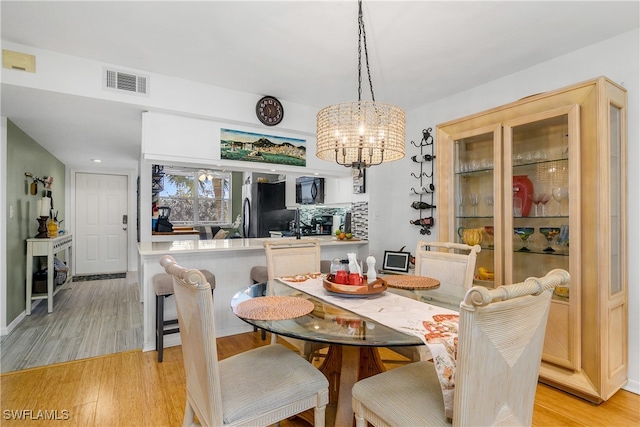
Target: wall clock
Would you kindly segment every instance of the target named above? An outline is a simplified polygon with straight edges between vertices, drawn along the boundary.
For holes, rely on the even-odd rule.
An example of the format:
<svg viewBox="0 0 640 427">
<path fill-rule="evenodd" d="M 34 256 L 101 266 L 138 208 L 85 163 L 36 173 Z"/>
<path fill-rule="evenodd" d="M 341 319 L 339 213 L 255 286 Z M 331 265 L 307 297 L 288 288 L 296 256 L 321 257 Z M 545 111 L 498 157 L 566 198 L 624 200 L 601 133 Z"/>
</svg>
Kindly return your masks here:
<svg viewBox="0 0 640 427">
<path fill-rule="evenodd" d="M 283 106 L 279 100 L 272 96 L 266 96 L 261 98 L 256 105 L 256 114 L 258 119 L 264 124 L 268 126 L 273 126 L 278 124 L 282 121 L 284 112 Z"/>
</svg>

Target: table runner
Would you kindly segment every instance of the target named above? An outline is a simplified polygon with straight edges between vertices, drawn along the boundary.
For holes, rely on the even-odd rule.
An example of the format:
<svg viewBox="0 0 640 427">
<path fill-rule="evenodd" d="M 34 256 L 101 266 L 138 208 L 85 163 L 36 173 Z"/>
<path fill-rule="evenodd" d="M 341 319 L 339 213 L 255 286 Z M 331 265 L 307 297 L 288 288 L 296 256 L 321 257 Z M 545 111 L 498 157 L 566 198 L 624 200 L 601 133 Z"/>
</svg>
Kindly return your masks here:
<svg viewBox="0 0 640 427">
<path fill-rule="evenodd" d="M 422 302 L 388 292 L 384 292 L 379 295 L 362 298 L 346 298 L 330 295 L 325 290 L 323 286 L 323 277 L 310 277 L 306 280 L 292 282 L 282 278 L 277 280 L 291 287 L 312 295 L 337 306 L 369 318 L 384 325 L 402 332 L 420 337 L 431 352 L 443 395 L 445 414 L 447 418 L 452 419 L 456 352 L 458 339 L 458 312 Z"/>
</svg>

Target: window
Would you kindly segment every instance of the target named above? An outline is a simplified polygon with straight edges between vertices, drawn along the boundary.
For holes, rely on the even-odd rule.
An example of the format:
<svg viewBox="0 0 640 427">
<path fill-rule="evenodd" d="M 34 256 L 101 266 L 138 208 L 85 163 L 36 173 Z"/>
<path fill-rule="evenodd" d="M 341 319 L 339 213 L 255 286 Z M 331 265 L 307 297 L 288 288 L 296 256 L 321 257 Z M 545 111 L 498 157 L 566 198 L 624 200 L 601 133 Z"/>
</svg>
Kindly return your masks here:
<svg viewBox="0 0 640 427">
<path fill-rule="evenodd" d="M 158 194 L 157 206 L 167 207 L 171 208 L 169 220 L 173 225 L 217 225 L 222 226 L 231 224 L 231 173 L 222 171 L 189 169 L 190 168 L 164 167 L 164 173 L 162 189 Z"/>
</svg>

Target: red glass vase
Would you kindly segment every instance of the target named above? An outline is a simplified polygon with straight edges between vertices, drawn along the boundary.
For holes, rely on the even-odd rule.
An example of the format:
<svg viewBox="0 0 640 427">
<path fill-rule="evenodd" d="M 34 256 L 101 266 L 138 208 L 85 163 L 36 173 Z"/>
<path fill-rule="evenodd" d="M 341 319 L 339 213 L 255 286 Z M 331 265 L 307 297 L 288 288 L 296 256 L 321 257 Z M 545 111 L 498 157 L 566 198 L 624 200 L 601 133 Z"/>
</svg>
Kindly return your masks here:
<svg viewBox="0 0 640 427">
<path fill-rule="evenodd" d="M 520 175 L 516 176 L 513 176 L 513 197 L 521 199 L 522 203 L 522 216 L 528 216 L 530 212 L 532 203 L 532 198 L 534 191 L 533 183 L 528 177 L 527 175 Z"/>
</svg>

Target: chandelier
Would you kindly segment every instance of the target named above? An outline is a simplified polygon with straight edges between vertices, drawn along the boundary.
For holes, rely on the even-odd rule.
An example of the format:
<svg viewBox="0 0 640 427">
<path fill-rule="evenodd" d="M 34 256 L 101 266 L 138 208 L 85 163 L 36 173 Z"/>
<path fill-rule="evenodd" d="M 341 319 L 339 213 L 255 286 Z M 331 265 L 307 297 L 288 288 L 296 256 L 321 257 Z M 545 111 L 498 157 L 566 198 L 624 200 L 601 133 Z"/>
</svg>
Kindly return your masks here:
<svg viewBox="0 0 640 427">
<path fill-rule="evenodd" d="M 336 162 L 344 166 L 360 169 L 403 158 L 405 154 L 405 113 L 396 106 L 375 101 L 369 65 L 365 29 L 362 8 L 362 0 L 358 0 L 358 101 L 336 104 L 324 108 L 317 113 L 317 143 L 316 156 L 321 159 Z M 362 47 L 363 47 L 372 101 L 362 101 Z"/>
</svg>

